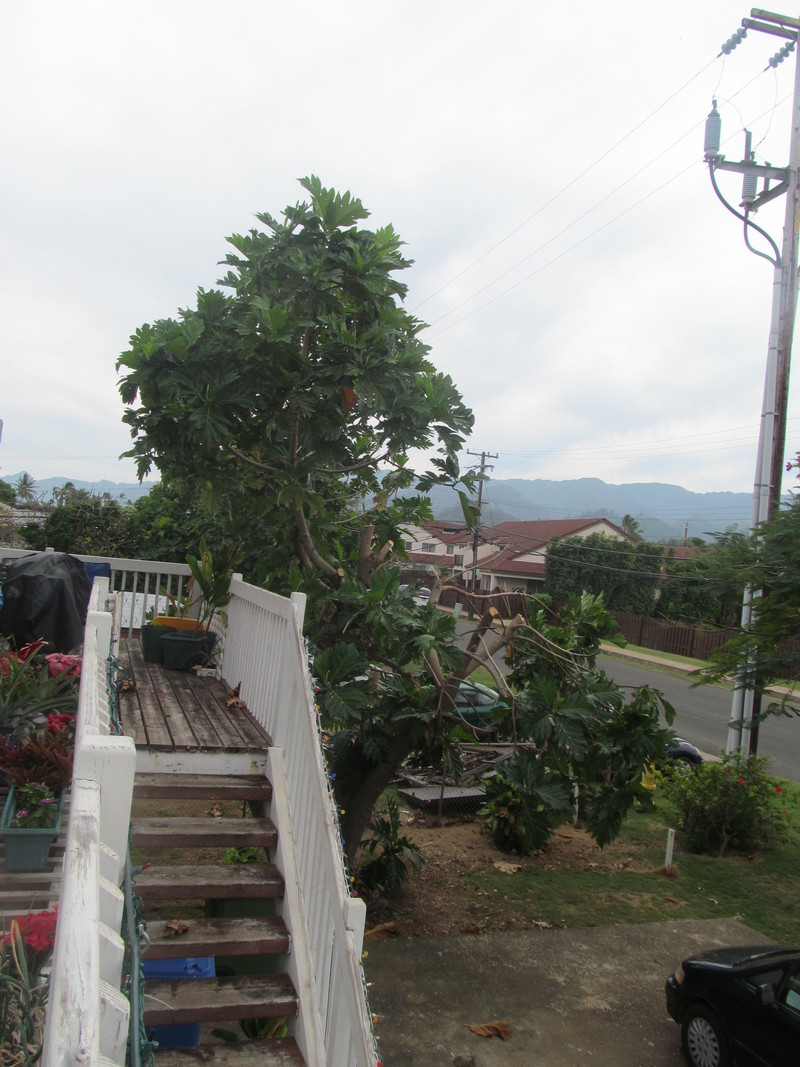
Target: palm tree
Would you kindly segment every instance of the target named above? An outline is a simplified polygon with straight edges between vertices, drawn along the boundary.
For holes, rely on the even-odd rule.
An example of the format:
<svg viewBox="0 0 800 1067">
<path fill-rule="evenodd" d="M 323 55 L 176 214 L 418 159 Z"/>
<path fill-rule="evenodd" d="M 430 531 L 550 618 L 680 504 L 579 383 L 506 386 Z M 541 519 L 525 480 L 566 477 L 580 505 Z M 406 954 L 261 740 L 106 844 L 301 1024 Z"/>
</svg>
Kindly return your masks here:
<svg viewBox="0 0 800 1067">
<path fill-rule="evenodd" d="M 640 541 L 642 537 L 640 522 L 628 513 L 622 518 L 622 529 L 630 536 Z"/>
<path fill-rule="evenodd" d="M 24 471 L 19 477 L 14 487 L 17 504 L 24 507 L 36 503 L 36 492 L 37 486 L 33 477 Z"/>
</svg>

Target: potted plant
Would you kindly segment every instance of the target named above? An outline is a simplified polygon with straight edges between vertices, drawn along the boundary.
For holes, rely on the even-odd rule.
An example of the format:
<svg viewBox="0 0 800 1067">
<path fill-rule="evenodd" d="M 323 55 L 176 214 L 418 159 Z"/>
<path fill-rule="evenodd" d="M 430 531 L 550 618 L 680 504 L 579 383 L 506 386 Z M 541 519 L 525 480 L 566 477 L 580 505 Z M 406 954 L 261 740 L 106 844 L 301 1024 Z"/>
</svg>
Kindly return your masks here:
<svg viewBox="0 0 800 1067">
<path fill-rule="evenodd" d="M 59 835 L 65 790 L 71 784 L 74 747 L 74 718 L 67 715 L 51 715 L 46 728 L 29 734 L 13 734 L 0 740 L 0 773 L 11 787 L 0 821 L 0 836 L 4 839 L 7 869 L 14 871 L 42 870 L 46 864 L 51 845 Z"/>
<path fill-rule="evenodd" d="M 187 555 L 186 560 L 191 572 L 190 591 L 198 593 L 194 599 L 187 602 L 182 615 L 197 606 L 199 610 L 193 629 L 168 633 L 162 640 L 164 663 L 167 668 L 185 670 L 209 660 L 213 652 L 217 637 L 211 629 L 213 620 L 218 617 L 223 625 L 227 625 L 227 617 L 223 609 L 230 601 L 231 595 L 229 587 L 234 568 L 241 558 L 238 542 L 225 547 L 214 558 L 205 540 L 201 539 L 198 556 Z"/>
<path fill-rule="evenodd" d="M 151 608 L 146 615 L 146 620 L 141 629 L 141 643 L 143 659 L 147 662 L 163 663 L 163 650 L 162 639 L 168 633 L 186 629 L 194 629 L 197 620 L 188 616 L 187 611 L 198 602 L 191 601 L 189 592 L 185 592 L 180 602 L 174 595 L 167 594 L 168 606 L 166 615 L 157 613 L 155 608 Z"/>
</svg>

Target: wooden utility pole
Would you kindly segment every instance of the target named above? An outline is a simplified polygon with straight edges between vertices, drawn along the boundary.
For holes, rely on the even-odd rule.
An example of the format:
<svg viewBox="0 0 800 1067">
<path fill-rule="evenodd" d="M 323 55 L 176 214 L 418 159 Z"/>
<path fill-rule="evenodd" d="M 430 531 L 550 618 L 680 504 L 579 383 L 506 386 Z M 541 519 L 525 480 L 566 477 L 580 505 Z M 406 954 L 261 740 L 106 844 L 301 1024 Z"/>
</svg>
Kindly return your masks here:
<svg viewBox="0 0 800 1067">
<path fill-rule="evenodd" d="M 486 469 L 490 470 L 494 468 L 486 463 L 487 458 L 498 458 L 498 454 L 494 454 L 483 451 L 479 453 L 467 450 L 467 455 L 480 456 L 479 475 L 477 505 L 478 517 L 473 535 L 472 558 L 472 576 L 471 587 L 473 596 L 469 599 L 468 616 L 470 620 L 474 618 L 474 597 L 477 591 L 477 570 L 481 520 L 483 475 Z"/>
<path fill-rule="evenodd" d="M 748 226 L 759 232 L 772 244 L 774 257 L 758 252 L 773 263 L 773 297 L 764 391 L 754 484 L 751 529 L 765 522 L 779 509 L 784 459 L 791 351 L 796 312 L 798 272 L 798 241 L 800 227 L 800 61 L 795 59 L 794 95 L 788 168 L 781 169 L 754 163 L 747 138 L 744 159 L 741 163 L 727 161 L 719 152 L 719 143 L 709 144 L 709 132 L 720 136 L 716 102 L 706 128 L 706 157 L 717 194 L 714 172 L 719 169 L 739 172 L 745 176 L 742 215 L 723 200 L 724 205 L 745 222 L 745 235 L 749 248 Z M 721 47 L 725 55 L 735 49 L 750 29 L 780 38 L 787 42 L 769 62 L 774 69 L 795 49 L 800 39 L 800 19 L 752 8 L 751 18 L 742 20 L 742 28 Z M 757 751 L 761 691 L 748 690 L 737 683 L 733 696 L 727 751 Z M 780 250 L 767 234 L 749 222 L 749 214 L 781 194 L 786 195 L 782 246 Z M 753 602 L 761 592 L 748 587 L 745 591 L 741 620 L 743 629 L 750 624 Z M 764 178 L 764 191 L 756 196 L 758 178 Z M 779 184 L 770 188 L 769 181 L 778 178 Z"/>
</svg>

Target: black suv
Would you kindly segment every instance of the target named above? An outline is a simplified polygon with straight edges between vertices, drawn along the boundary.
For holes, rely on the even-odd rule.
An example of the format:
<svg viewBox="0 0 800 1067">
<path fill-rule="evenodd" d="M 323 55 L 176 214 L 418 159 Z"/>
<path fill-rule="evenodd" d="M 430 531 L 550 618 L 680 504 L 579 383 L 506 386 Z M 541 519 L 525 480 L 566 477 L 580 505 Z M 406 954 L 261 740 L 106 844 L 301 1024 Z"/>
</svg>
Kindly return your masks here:
<svg viewBox="0 0 800 1067">
<path fill-rule="evenodd" d="M 800 1062 L 800 949 L 757 946 L 718 949 L 687 959 L 665 983 L 667 1009 L 672 1018 L 681 1025 L 684 1052 L 692 1067 L 752 1067 L 797 1067 Z"/>
</svg>

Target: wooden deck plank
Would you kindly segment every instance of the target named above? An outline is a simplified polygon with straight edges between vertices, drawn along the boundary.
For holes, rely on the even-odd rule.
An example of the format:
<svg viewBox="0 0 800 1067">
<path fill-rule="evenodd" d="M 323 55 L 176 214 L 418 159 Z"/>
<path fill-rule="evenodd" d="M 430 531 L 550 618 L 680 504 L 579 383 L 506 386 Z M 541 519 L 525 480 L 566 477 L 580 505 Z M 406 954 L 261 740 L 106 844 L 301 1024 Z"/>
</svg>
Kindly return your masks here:
<svg viewBox="0 0 800 1067">
<path fill-rule="evenodd" d="M 167 818 L 133 818 L 132 844 L 137 847 L 199 848 L 212 847 L 252 847 L 273 848 L 277 845 L 278 835 L 274 825 L 269 818 L 248 818 L 226 817 L 213 818 L 172 816 Z"/>
<path fill-rule="evenodd" d="M 202 1064 L 212 1067 L 305 1067 L 306 1063 L 293 1037 L 234 1044 L 216 1044 L 202 1045 L 192 1048 L 159 1050 L 156 1054 L 157 1067 L 195 1067 Z"/>
<path fill-rule="evenodd" d="M 136 685 L 136 690 L 120 694 L 121 709 L 125 707 L 129 701 L 135 699 L 138 704 L 141 720 L 145 731 L 147 747 L 173 749 L 172 739 L 166 726 L 160 701 L 150 678 L 149 672 L 141 654 L 141 649 L 138 641 L 120 641 L 120 652 L 122 656 L 123 645 L 127 654 L 126 659 L 121 661 L 126 664 L 128 676 L 133 678 Z"/>
<path fill-rule="evenodd" d="M 290 947 L 290 937 L 282 918 L 275 916 L 191 919 L 183 933 L 175 935 L 167 920 L 149 920 L 147 926 L 150 943 L 142 958 L 155 959 L 236 955 L 286 954 Z"/>
<path fill-rule="evenodd" d="M 216 899 L 220 898 L 255 899 L 279 896 L 283 894 L 283 879 L 275 864 L 243 864 L 230 866 L 180 866 L 148 867 L 135 877 L 135 894 L 143 899 Z"/>
<path fill-rule="evenodd" d="M 268 801 L 272 794 L 272 786 L 264 776 L 250 775 L 216 775 L 137 773 L 134 785 L 134 796 L 141 799 L 164 799 L 243 800 Z"/>
<path fill-rule="evenodd" d="M 193 672 L 168 671 L 162 665 L 145 663 L 138 638 L 133 637 L 121 640 L 119 656 L 125 670 L 135 683 L 135 689 L 120 692 L 120 705 L 125 732 L 134 739 L 137 746 L 156 751 L 250 752 L 263 751 L 272 744 L 269 735 L 255 720 L 247 709 L 228 705 L 231 695 L 227 685 L 214 678 L 200 678 Z"/>
<path fill-rule="evenodd" d="M 245 975 L 219 978 L 200 978 L 188 981 L 174 980 L 145 980 L 145 999 L 144 1020 L 146 1026 L 181 1024 L 189 1022 L 218 1022 L 223 1020 L 291 1016 L 297 1014 L 297 996 L 288 975 L 260 976 Z"/>
</svg>

